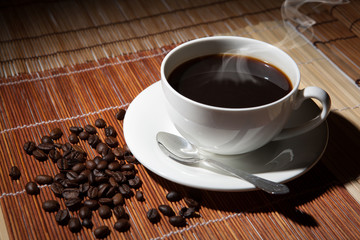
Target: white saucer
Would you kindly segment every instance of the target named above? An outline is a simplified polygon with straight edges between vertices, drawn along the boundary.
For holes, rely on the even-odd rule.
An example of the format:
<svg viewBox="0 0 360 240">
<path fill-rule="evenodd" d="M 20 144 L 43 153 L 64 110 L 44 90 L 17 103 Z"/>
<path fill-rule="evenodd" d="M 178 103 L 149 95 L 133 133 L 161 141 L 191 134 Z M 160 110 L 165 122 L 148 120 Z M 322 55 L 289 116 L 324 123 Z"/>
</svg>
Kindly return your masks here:
<svg viewBox="0 0 360 240">
<path fill-rule="evenodd" d="M 147 169 L 164 178 L 177 183 L 191 187 L 201 189 L 221 191 L 242 191 L 256 189 L 253 185 L 240 179 L 227 175 L 222 172 L 202 164 L 195 166 L 184 165 L 173 160 L 164 155 L 158 146 L 156 140 L 156 134 L 160 131 L 169 132 L 178 135 L 180 135 L 171 122 L 167 115 L 164 104 L 164 98 L 161 87 L 160 82 L 156 82 L 138 95 L 130 105 L 125 116 L 124 123 L 124 136 L 127 144 L 133 154 Z M 274 141 L 259 149 L 249 153 L 235 156 L 225 157 L 217 155 L 213 157 L 222 161 L 227 164 L 253 173 L 264 178 L 277 182 L 285 182 L 300 176 L 312 167 L 321 157 L 326 147 L 328 139 L 328 128 L 326 122 L 313 130 L 297 137 L 281 141 Z M 301 108 L 294 113 L 291 118 L 288 125 L 295 125 L 300 122 L 310 119 L 319 112 L 319 108 L 313 101 L 309 100 L 303 104 Z"/>
</svg>

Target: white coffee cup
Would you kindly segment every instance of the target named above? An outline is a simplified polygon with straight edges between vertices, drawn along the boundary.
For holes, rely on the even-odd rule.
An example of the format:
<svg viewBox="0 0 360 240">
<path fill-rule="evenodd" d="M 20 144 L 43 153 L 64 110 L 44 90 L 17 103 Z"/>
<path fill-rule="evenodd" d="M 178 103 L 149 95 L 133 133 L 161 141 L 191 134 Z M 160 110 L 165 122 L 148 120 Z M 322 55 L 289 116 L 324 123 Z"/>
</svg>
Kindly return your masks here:
<svg viewBox="0 0 360 240">
<path fill-rule="evenodd" d="M 267 43 L 249 38 L 226 36 L 218 36 L 197 39 L 187 42 L 178 46 L 168 53 L 161 64 L 161 83 L 166 102 L 167 113 L 180 134 L 193 144 L 205 151 L 218 154 L 231 155 L 245 153 L 256 149 L 273 140 L 278 140 L 292 137 L 306 132 L 320 125 L 326 118 L 330 110 L 331 101 L 329 95 L 319 87 L 307 87 L 301 90 L 298 89 L 300 82 L 300 72 L 295 62 L 288 54 L 276 47 Z M 202 56 L 233 52 L 255 58 L 271 64 L 278 68 L 287 75 L 293 86 L 292 90 L 285 96 L 271 103 L 259 106 L 246 108 L 228 108 L 212 106 L 197 102 L 183 96 L 172 87 L 167 80 L 171 72 L 179 65 L 189 60 Z M 298 108 L 304 100 L 312 97 L 320 101 L 322 109 L 315 118 L 298 126 L 288 129 L 283 129 L 292 111 Z"/>
</svg>

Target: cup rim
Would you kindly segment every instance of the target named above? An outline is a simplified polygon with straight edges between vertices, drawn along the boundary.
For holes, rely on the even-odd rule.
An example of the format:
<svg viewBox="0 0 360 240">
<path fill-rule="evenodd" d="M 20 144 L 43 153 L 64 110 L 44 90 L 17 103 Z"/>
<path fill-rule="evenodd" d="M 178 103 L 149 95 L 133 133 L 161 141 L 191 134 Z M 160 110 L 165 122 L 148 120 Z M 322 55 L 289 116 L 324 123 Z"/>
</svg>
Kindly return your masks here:
<svg viewBox="0 0 360 240">
<path fill-rule="evenodd" d="M 279 48 L 273 45 L 266 42 L 255 39 L 243 37 L 235 36 L 209 36 L 211 37 L 206 37 L 190 40 L 177 46 L 170 51 L 164 58 L 161 64 L 161 69 L 160 67 L 161 75 L 161 81 L 171 92 L 187 102 L 195 105 L 199 107 L 206 108 L 212 110 L 224 111 L 235 112 L 243 111 L 256 110 L 266 108 L 275 105 L 288 99 L 297 91 L 300 84 L 300 71 L 295 61 L 286 52 Z M 275 48 L 277 52 L 278 51 L 287 56 L 289 60 L 294 67 L 296 77 L 296 81 L 293 85 L 291 91 L 281 98 L 273 102 L 257 106 L 251 107 L 230 108 L 214 106 L 198 102 L 184 96 L 178 92 L 170 85 L 165 76 L 165 65 L 168 60 L 174 53 L 187 46 L 195 43 L 212 40 L 225 40 L 223 39 L 241 40 L 251 41 L 255 43 L 260 43 L 269 47 Z"/>
</svg>

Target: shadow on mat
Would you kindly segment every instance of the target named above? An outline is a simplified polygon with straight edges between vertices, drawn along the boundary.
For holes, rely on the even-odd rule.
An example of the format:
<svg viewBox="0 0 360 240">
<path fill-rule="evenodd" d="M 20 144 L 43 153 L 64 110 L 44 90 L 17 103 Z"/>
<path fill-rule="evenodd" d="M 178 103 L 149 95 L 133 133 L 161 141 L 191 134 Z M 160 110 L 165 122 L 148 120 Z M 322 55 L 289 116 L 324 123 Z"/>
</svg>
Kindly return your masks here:
<svg viewBox="0 0 360 240">
<path fill-rule="evenodd" d="M 166 180 L 150 172 L 148 173 L 151 177 L 168 191 L 179 191 L 185 196 L 189 196 L 199 201 L 202 207 L 224 211 L 230 213 L 256 213 L 277 212 L 294 222 L 300 225 L 312 227 L 319 226 L 315 216 L 300 210 L 301 206 L 317 198 L 322 195 L 331 188 L 342 185 L 357 178 L 360 172 L 360 166 L 356 158 L 358 149 L 360 149 L 360 132 L 356 127 L 343 117 L 336 113 L 331 113 L 328 118 L 329 133 L 329 141 L 325 152 L 318 164 L 317 164 L 306 173 L 298 178 L 287 183 L 290 189 L 290 194 L 277 196 L 268 194 L 260 191 L 238 192 L 220 192 L 201 190 L 189 188 Z"/>
</svg>

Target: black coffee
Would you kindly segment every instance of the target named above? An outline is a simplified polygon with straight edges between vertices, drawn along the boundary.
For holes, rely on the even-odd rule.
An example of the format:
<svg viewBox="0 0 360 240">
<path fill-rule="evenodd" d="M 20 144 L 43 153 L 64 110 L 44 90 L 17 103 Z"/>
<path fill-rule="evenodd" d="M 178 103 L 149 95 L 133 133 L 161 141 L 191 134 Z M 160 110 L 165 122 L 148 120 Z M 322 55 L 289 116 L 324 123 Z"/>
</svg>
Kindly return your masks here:
<svg viewBox="0 0 360 240">
<path fill-rule="evenodd" d="M 254 58 L 228 54 L 217 54 L 215 55 L 209 55 L 193 59 L 184 63 L 179 66 L 169 75 L 168 80 L 169 84 L 177 91 L 184 96 L 198 102 L 205 104 L 219 107 L 234 108 L 242 108 L 259 106 L 273 102 L 287 95 L 292 90 L 292 85 L 289 79 L 281 70 L 270 64 Z"/>
</svg>

